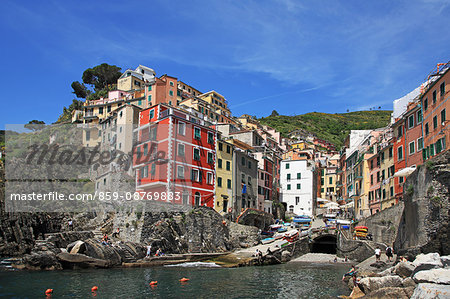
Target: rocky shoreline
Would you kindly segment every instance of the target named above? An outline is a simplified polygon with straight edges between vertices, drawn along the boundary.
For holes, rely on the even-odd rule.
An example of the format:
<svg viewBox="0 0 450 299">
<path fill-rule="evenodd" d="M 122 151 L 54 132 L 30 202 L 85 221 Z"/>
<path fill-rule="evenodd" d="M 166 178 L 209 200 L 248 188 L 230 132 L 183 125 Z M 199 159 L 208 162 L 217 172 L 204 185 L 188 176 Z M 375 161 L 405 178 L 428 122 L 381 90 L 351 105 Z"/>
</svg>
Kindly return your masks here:
<svg viewBox="0 0 450 299">
<path fill-rule="evenodd" d="M 341 296 L 341 298 L 409 298 L 415 299 L 450 298 L 450 256 L 441 256 L 437 253 L 430 253 L 428 254 L 418 254 L 413 261 L 400 261 L 399 259 L 390 267 L 382 261 L 373 263 L 368 267 L 362 263 L 357 266 L 357 270 L 356 287 L 352 279 L 347 276 L 346 280 L 352 292 L 349 296 Z M 368 270 L 378 267 L 379 271 Z"/>
</svg>

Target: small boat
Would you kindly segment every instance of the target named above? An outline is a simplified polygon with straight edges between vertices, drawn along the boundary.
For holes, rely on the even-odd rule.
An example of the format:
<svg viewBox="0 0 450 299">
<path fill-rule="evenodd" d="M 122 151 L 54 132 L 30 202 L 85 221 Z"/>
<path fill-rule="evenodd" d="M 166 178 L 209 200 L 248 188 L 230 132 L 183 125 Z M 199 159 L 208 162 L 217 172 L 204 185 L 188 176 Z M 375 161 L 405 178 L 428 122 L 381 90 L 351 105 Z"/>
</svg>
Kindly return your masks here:
<svg viewBox="0 0 450 299">
<path fill-rule="evenodd" d="M 275 238 L 266 238 L 261 241 L 261 242 L 263 245 L 266 244 L 273 243 L 271 242 L 275 241 Z"/>
<path fill-rule="evenodd" d="M 282 227 L 278 229 L 278 231 L 279 233 L 284 232 L 288 231 L 287 230 L 287 228 L 286 227 Z"/>
</svg>

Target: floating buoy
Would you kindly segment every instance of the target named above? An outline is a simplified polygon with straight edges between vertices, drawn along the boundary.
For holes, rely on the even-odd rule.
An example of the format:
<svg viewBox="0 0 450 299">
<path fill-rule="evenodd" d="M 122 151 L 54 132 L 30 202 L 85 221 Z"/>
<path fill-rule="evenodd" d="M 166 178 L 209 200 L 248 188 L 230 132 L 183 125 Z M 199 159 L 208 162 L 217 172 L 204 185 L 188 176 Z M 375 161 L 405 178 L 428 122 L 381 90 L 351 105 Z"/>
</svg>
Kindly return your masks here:
<svg viewBox="0 0 450 299">
<path fill-rule="evenodd" d="M 187 278 L 183 278 L 179 280 L 181 281 L 179 282 L 186 282 L 190 280 Z"/>
<path fill-rule="evenodd" d="M 151 285 L 157 285 L 158 282 L 156 281 L 152 281 L 148 284 Z"/>
<path fill-rule="evenodd" d="M 91 289 L 92 292 L 94 292 L 98 290 L 98 287 L 97 286 L 93 286 Z"/>
<path fill-rule="evenodd" d="M 45 292 L 46 295 L 48 295 L 52 294 L 53 290 L 54 289 L 47 289 Z"/>
</svg>

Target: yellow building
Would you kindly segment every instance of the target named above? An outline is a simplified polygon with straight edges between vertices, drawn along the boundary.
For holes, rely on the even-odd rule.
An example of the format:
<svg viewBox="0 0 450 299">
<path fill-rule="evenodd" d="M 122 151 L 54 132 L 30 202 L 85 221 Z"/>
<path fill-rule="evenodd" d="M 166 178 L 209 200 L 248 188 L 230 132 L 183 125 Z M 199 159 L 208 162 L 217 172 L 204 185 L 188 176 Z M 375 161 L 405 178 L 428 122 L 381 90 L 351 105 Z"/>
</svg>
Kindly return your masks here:
<svg viewBox="0 0 450 299">
<path fill-rule="evenodd" d="M 337 193 L 336 186 L 338 178 L 337 170 L 338 170 L 339 155 L 334 155 L 328 159 L 326 167 L 323 171 L 323 175 L 321 177 L 321 192 L 320 197 L 327 200 L 336 201 L 337 197 Z M 301 143 L 296 143 L 299 144 Z"/>
<path fill-rule="evenodd" d="M 234 146 L 232 144 L 218 138 L 217 142 L 216 153 L 216 177 L 215 202 L 214 207 L 216 211 L 222 214 L 227 213 L 229 209 L 232 205 L 233 195 L 233 188 L 232 184 L 233 180 L 233 151 Z"/>
<path fill-rule="evenodd" d="M 359 181 L 359 196 L 357 201 L 355 201 L 356 205 L 355 206 L 355 214 L 357 219 L 363 218 L 369 216 L 370 216 L 369 198 L 370 180 L 370 171 L 368 162 L 369 158 L 373 156 L 373 154 L 366 152 L 359 166 L 359 171 L 356 177 Z"/>
<path fill-rule="evenodd" d="M 198 97 L 203 100 L 211 104 L 213 107 L 215 111 L 213 111 L 217 114 L 229 117 L 231 116 L 231 113 L 227 106 L 227 102 L 225 98 L 221 95 L 215 91 L 209 91 L 209 92 L 199 95 Z"/>
<path fill-rule="evenodd" d="M 381 186 L 381 210 L 385 209 L 394 205 L 395 203 L 394 180 L 393 176 L 395 172 L 393 149 L 393 144 L 389 142 L 382 144 L 379 154 L 380 158 L 380 164 Z"/>
</svg>

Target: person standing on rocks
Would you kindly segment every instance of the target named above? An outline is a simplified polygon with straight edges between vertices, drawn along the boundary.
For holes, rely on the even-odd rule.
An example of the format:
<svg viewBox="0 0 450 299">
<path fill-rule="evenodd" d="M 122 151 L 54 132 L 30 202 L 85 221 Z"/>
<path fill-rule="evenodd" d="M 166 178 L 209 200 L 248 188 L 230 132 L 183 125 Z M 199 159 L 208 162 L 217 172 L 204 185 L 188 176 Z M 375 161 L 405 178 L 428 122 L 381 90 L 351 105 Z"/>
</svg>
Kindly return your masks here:
<svg viewBox="0 0 450 299">
<path fill-rule="evenodd" d="M 386 249 L 386 252 L 385 252 L 389 262 L 392 262 L 393 256 L 393 248 L 390 246 L 389 245 Z"/>
<path fill-rule="evenodd" d="M 375 253 L 376 261 L 379 262 L 380 260 L 381 254 L 381 250 L 378 245 L 376 249 L 375 248 Z"/>
<path fill-rule="evenodd" d="M 151 255 L 151 247 L 153 246 L 149 245 L 147 247 L 146 257 L 150 257 Z"/>
<path fill-rule="evenodd" d="M 70 231 L 73 231 L 73 221 L 74 220 L 70 219 L 68 221 L 68 226 Z"/>
</svg>

